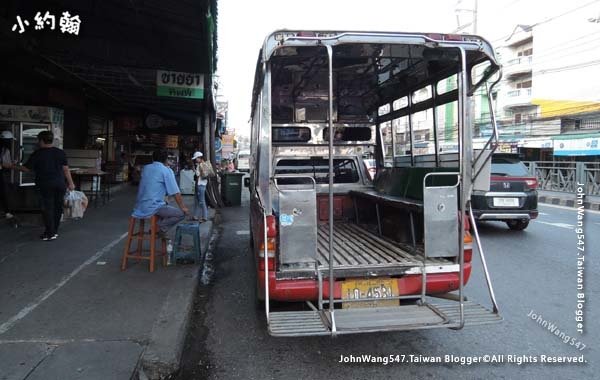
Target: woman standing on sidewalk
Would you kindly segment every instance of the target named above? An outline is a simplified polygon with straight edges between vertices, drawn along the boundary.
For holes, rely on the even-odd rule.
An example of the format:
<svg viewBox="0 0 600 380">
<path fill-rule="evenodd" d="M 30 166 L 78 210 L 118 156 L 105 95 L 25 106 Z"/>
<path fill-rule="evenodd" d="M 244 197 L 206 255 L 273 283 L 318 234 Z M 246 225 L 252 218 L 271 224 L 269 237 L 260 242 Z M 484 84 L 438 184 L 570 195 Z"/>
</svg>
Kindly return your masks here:
<svg viewBox="0 0 600 380">
<path fill-rule="evenodd" d="M 195 169 L 195 177 L 196 189 L 195 193 L 196 197 L 196 201 L 194 209 L 194 220 L 199 220 L 202 222 L 206 221 L 208 217 L 208 211 L 205 194 L 206 192 L 206 187 L 208 183 L 208 177 L 215 175 L 211 165 L 204 160 L 201 152 L 198 151 L 193 154 L 192 159 L 194 161 Z"/>
<path fill-rule="evenodd" d="M 35 182 L 41 197 L 42 209 L 42 213 L 45 226 L 45 232 L 40 238 L 45 241 L 54 240 L 58 237 L 58 229 L 62 215 L 63 209 L 64 197 L 67 189 L 74 190 L 75 188 L 67 162 L 67 157 L 63 150 L 53 146 L 54 134 L 50 131 L 46 130 L 41 132 L 37 135 L 39 147 L 29 158 L 25 165 L 14 167 L 18 170 L 27 172 L 32 171 L 35 173 Z"/>
</svg>

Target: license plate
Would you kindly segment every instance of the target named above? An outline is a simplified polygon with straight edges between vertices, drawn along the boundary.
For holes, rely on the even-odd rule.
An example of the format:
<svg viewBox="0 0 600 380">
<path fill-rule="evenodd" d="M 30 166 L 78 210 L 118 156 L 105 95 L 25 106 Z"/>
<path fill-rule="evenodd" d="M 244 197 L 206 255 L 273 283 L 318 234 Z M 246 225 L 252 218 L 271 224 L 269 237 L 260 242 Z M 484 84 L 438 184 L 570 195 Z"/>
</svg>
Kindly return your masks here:
<svg viewBox="0 0 600 380">
<path fill-rule="evenodd" d="M 387 278 L 375 278 L 373 279 L 363 279 L 347 280 L 342 283 L 342 299 L 350 300 L 371 299 L 378 299 L 376 300 L 357 302 L 342 302 L 342 308 L 363 308 L 367 307 L 396 306 L 399 304 L 399 300 L 390 300 L 389 297 L 396 297 L 399 295 L 398 284 L 395 279 Z"/>
<path fill-rule="evenodd" d="M 493 205 L 496 207 L 518 207 L 519 205 L 519 199 L 517 198 L 508 198 L 494 197 L 493 200 Z"/>
</svg>

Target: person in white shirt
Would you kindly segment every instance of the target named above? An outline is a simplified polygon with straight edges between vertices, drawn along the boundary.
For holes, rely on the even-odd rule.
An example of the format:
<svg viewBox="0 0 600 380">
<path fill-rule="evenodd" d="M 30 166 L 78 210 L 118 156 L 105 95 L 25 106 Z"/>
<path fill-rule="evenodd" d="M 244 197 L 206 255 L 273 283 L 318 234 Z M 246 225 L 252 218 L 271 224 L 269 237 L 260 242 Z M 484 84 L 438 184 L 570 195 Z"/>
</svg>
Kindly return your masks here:
<svg viewBox="0 0 600 380">
<path fill-rule="evenodd" d="M 208 177 L 214 174 L 212 166 L 203 159 L 203 153 L 198 151 L 192 155 L 192 161 L 194 162 L 195 180 L 196 189 L 195 193 L 197 201 L 194 208 L 194 215 L 193 219 L 203 222 L 207 220 L 208 216 L 208 210 L 205 195 L 208 182 Z"/>
</svg>

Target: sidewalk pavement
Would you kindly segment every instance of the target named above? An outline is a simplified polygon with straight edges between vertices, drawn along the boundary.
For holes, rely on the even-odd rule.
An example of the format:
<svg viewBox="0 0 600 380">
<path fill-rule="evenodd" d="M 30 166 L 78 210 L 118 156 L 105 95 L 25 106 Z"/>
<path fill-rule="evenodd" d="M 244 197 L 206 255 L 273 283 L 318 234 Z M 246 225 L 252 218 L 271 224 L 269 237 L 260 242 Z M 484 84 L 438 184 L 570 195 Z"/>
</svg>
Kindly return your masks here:
<svg viewBox="0 0 600 380">
<path fill-rule="evenodd" d="M 578 207 L 576 194 L 572 193 L 555 191 L 538 190 L 538 202 L 547 204 L 558 205 L 569 207 Z M 600 211 L 600 196 L 585 196 L 583 206 L 584 204 L 585 209 L 591 210 Z"/>
<path fill-rule="evenodd" d="M 163 268 L 159 261 L 154 273 L 148 272 L 148 262 L 131 260 L 125 273 L 120 271 L 120 261 L 124 246 L 129 215 L 135 200 L 136 187 L 120 191 L 106 206 L 88 209 L 83 220 L 66 222 L 62 225 L 59 238 L 55 241 L 46 242 L 38 240 L 43 228 L 27 226 L 15 229 L 3 224 L 0 228 L 0 380 L 27 379 L 130 379 L 138 370 L 151 379 L 165 377 L 178 370 L 190 313 L 199 277 L 200 265 L 176 265 Z M 201 225 L 201 241 L 203 258 L 207 250 L 215 214 L 211 209 L 211 220 Z M 193 204 L 193 197 L 184 197 L 187 204 Z"/>
</svg>

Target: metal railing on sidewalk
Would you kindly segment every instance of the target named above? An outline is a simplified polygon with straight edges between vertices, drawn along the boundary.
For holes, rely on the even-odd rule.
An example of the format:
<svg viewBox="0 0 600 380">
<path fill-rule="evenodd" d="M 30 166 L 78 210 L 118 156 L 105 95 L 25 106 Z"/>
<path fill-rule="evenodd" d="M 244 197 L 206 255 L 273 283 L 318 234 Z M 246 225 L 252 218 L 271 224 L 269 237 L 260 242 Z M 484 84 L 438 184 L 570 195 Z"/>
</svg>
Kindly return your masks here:
<svg viewBox="0 0 600 380">
<path fill-rule="evenodd" d="M 530 175 L 535 176 L 538 181 L 538 189 L 543 190 L 556 191 L 572 193 L 576 192 L 578 188 L 582 186 L 586 195 L 600 195 L 600 162 L 578 162 L 556 161 L 527 161 L 523 163 L 528 166 Z"/>
</svg>

